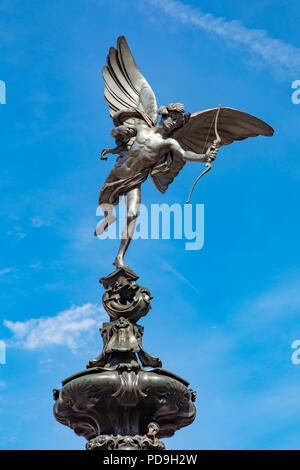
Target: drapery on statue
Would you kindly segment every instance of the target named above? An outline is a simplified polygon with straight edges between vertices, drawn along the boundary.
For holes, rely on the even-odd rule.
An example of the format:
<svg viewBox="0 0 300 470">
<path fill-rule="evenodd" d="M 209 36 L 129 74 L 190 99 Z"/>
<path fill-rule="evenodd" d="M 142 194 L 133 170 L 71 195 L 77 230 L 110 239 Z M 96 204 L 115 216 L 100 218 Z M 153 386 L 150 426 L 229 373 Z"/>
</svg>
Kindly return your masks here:
<svg viewBox="0 0 300 470">
<path fill-rule="evenodd" d="M 185 112 L 184 105 L 179 103 L 172 103 L 158 109 L 155 96 L 150 86 L 139 70 L 131 53 L 125 38 L 121 36 L 117 42 L 117 49 L 111 47 L 107 59 L 107 66 L 103 66 L 103 76 L 105 83 L 104 95 L 109 108 L 109 113 L 115 126 L 110 134 L 116 141 L 117 147 L 113 149 L 104 149 L 101 154 L 101 159 L 106 161 L 108 153 L 120 155 L 100 191 L 99 204 L 103 210 L 105 218 L 96 228 L 95 235 L 101 235 L 107 227 L 116 220 L 113 214 L 113 206 L 118 204 L 122 195 L 126 195 L 127 219 L 118 253 L 113 264 L 118 268 L 124 266 L 124 256 L 134 233 L 141 200 L 141 184 L 150 176 L 156 188 L 163 194 L 187 162 L 205 162 L 207 167 L 200 177 L 211 169 L 211 161 L 215 160 L 219 148 L 232 142 L 260 135 L 272 136 L 274 131 L 268 124 L 249 114 L 230 108 L 214 108 L 190 114 Z M 160 114 L 160 122 L 156 123 Z"/>
</svg>

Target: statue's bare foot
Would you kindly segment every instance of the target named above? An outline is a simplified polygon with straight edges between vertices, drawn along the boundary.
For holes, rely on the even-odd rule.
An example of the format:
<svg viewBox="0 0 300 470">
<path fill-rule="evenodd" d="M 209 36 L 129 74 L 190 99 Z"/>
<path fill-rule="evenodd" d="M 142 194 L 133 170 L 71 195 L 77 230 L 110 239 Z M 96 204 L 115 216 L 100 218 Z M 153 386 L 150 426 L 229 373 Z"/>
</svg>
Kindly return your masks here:
<svg viewBox="0 0 300 470">
<path fill-rule="evenodd" d="M 123 258 L 119 256 L 117 256 L 114 261 L 113 264 L 115 267 L 116 265 L 116 268 L 124 267 L 125 266 Z"/>
</svg>

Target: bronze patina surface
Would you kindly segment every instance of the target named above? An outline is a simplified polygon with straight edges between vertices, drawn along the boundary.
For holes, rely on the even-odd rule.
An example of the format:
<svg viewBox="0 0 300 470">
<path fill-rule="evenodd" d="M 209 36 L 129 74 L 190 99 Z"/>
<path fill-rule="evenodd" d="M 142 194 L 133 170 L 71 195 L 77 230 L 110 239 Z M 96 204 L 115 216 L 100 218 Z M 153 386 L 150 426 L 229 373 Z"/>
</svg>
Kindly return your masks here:
<svg viewBox="0 0 300 470">
<path fill-rule="evenodd" d="M 85 370 L 63 380 L 61 389 L 54 389 L 54 416 L 61 423 L 73 429 L 75 433 L 86 438 L 88 450 L 124 450 L 131 449 L 162 450 L 166 447 L 160 438 L 170 437 L 179 429 L 192 423 L 196 414 L 195 406 L 196 392 L 189 388 L 189 383 L 171 372 L 163 369 L 161 360 L 145 351 L 142 343 L 143 329 L 137 322 L 151 311 L 151 292 L 137 283 L 138 275 L 124 263 L 124 256 L 135 231 L 135 227 L 141 201 L 141 184 L 150 176 L 156 188 L 163 194 L 188 161 L 206 163 L 206 168 L 196 181 L 209 171 L 220 147 L 236 141 L 260 135 L 273 136 L 273 130 L 269 125 L 255 117 L 235 109 L 218 107 L 190 114 L 185 112 L 184 106 L 179 103 L 172 103 L 158 109 L 153 91 L 139 70 L 124 37 L 119 37 L 116 48 L 110 48 L 103 74 L 105 85 L 104 94 L 114 126 L 112 136 L 116 141 L 116 148 L 102 150 L 101 159 L 105 161 L 107 153 L 118 154 L 117 161 L 101 188 L 99 199 L 105 217 L 94 233 L 99 236 L 115 219 L 112 208 L 119 203 L 120 197 L 126 196 L 127 216 L 118 253 L 114 261 L 115 271 L 99 280 L 105 289 L 102 300 L 103 305 L 110 318 L 100 329 L 103 342 L 103 349 L 99 356 L 89 361 Z"/>
</svg>

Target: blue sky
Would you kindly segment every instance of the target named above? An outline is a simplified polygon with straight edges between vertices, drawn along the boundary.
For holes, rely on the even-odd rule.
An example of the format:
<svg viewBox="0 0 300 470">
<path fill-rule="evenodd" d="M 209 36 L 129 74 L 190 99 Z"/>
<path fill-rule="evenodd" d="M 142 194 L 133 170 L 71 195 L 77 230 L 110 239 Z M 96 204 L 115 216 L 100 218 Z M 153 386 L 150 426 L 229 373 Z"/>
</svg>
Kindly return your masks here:
<svg viewBox="0 0 300 470">
<path fill-rule="evenodd" d="M 0 105 L 1 141 L 1 192 L 0 339 L 7 343 L 7 364 L 0 366 L 0 449 L 83 449 L 85 441 L 53 419 L 51 390 L 59 386 L 62 379 L 85 368 L 85 364 L 99 353 L 100 339 L 97 329 L 105 318 L 100 303 L 102 291 L 98 284 L 99 277 L 109 273 L 118 242 L 114 240 L 101 241 L 94 237 L 98 191 L 114 161 L 99 162 L 99 151 L 113 143 L 109 133 L 112 125 L 103 96 L 103 84 L 100 71 L 109 48 L 121 34 L 125 35 L 141 70 L 155 91 L 159 105 L 180 101 L 192 112 L 222 104 L 254 114 L 272 125 L 276 132 L 272 139 L 260 137 L 222 148 L 212 170 L 199 184 L 192 200 L 205 205 L 205 244 L 201 251 L 186 251 L 184 240 L 136 240 L 129 250 L 126 262 L 140 275 L 140 283 L 149 288 L 154 296 L 152 312 L 140 322 L 145 326 L 144 346 L 146 350 L 162 359 L 164 367 L 184 377 L 198 393 L 196 422 L 165 442 L 169 449 L 300 449 L 300 366 L 291 363 L 292 341 L 300 339 L 299 200 L 299 137 L 300 105 L 291 104 L 292 82 L 300 79 L 299 10 L 297 2 L 272 0 L 245 2 L 224 1 L 118 0 L 28 1 L 0 1 L 0 79 L 6 83 L 6 105 Z M 201 166 L 188 164 L 163 197 L 148 180 L 143 188 L 143 200 L 146 204 L 183 202 Z"/>
</svg>

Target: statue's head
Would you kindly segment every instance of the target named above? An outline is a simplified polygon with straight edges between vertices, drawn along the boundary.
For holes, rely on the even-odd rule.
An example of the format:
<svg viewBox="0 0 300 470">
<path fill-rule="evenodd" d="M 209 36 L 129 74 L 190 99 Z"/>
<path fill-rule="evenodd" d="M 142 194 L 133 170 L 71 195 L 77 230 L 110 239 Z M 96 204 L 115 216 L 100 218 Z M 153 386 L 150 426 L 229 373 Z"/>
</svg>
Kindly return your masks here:
<svg viewBox="0 0 300 470">
<path fill-rule="evenodd" d="M 181 127 L 185 122 L 185 109 L 183 104 L 179 103 L 171 103 L 166 106 L 161 106 L 157 113 L 161 115 L 161 125 L 169 132 L 177 128 Z"/>
</svg>

